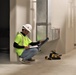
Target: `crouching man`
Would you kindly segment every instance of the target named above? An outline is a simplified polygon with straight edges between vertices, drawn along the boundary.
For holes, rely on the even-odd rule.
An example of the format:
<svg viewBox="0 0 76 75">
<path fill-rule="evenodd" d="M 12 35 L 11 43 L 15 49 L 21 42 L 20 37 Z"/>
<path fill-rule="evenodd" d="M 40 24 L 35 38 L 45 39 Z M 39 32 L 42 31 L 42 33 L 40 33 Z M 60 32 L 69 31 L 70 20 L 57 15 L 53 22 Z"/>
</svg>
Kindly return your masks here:
<svg viewBox="0 0 76 75">
<path fill-rule="evenodd" d="M 22 31 L 16 35 L 13 45 L 17 54 L 20 58 L 22 58 L 21 62 L 30 61 L 35 61 L 35 59 L 32 59 L 33 56 L 37 54 L 38 50 L 38 48 L 30 48 L 30 44 L 31 46 L 38 45 L 42 42 L 41 41 L 33 42 L 28 38 L 27 34 L 31 32 L 32 28 L 33 27 L 29 24 L 24 24 L 26 25 L 22 25 Z"/>
</svg>

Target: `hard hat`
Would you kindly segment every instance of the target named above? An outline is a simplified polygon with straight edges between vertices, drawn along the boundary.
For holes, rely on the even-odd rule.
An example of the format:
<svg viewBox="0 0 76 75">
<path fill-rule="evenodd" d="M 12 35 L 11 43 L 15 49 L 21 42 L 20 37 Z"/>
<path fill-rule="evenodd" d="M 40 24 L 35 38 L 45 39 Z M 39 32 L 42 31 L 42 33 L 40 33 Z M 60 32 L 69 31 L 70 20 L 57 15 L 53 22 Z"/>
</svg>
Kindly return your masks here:
<svg viewBox="0 0 76 75">
<path fill-rule="evenodd" d="M 33 27 L 29 24 L 24 24 L 26 25 L 22 25 L 22 29 L 26 29 L 27 31 L 31 32 L 32 28 Z"/>
</svg>

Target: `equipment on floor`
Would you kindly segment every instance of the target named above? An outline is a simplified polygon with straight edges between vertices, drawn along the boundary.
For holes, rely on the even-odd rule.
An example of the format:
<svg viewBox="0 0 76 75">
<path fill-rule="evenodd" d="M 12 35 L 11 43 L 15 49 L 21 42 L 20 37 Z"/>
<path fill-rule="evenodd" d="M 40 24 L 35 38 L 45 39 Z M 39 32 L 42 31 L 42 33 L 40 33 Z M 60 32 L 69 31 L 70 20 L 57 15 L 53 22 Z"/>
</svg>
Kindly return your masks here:
<svg viewBox="0 0 76 75">
<path fill-rule="evenodd" d="M 45 56 L 45 59 L 48 60 L 57 60 L 61 59 L 61 56 L 63 55 L 60 55 L 54 51 L 50 51 L 52 52 L 50 53 L 48 58 L 48 56 Z"/>
</svg>

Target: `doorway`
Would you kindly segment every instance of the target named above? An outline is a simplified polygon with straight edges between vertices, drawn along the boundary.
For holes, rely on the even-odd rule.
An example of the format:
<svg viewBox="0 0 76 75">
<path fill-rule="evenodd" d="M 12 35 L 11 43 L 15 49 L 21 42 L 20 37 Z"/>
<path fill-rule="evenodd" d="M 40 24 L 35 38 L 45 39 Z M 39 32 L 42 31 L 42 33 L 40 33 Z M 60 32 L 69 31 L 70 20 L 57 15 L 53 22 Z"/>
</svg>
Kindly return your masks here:
<svg viewBox="0 0 76 75">
<path fill-rule="evenodd" d="M 10 28 L 9 30 L 10 26 L 9 28 L 10 24 L 10 1 L 8 0 L 0 0 L 0 57 L 1 61 L 0 62 L 2 62 L 6 60 L 9 60 L 9 55 L 10 51 L 9 53 L 10 49 L 9 51 L 10 47 L 9 49 L 10 46 L 9 46 L 10 32 Z M 3 61 L 3 59 L 4 59 L 4 60 Z"/>
</svg>

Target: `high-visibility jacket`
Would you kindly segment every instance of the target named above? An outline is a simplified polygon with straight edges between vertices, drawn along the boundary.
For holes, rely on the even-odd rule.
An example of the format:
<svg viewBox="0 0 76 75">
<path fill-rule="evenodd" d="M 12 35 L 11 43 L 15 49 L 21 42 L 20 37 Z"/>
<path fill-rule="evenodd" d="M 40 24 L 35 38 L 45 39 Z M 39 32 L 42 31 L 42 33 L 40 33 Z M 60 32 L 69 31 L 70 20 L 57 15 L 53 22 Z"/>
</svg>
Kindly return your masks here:
<svg viewBox="0 0 76 75">
<path fill-rule="evenodd" d="M 23 46 L 28 46 L 30 42 L 31 43 L 32 42 L 28 37 L 23 35 L 20 33 L 18 33 L 15 38 L 15 39 L 14 43 L 15 41 L 18 45 Z M 17 52 L 18 56 L 22 56 L 21 55 L 25 49 L 26 48 L 19 48 L 21 49 L 17 48 L 16 49 L 16 54 Z"/>
</svg>

